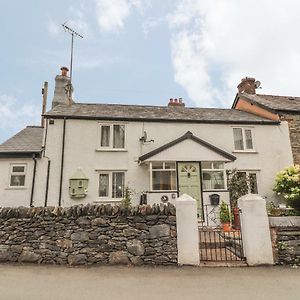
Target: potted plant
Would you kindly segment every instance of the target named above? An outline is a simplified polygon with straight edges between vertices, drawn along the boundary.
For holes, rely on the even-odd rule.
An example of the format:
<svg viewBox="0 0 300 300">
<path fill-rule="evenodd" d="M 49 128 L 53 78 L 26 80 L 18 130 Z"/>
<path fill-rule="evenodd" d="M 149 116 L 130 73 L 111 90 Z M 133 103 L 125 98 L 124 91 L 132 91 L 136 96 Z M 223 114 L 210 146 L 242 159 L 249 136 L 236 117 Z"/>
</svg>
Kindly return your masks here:
<svg viewBox="0 0 300 300">
<path fill-rule="evenodd" d="M 228 205 L 223 201 L 222 201 L 220 206 L 220 210 L 219 214 L 220 222 L 222 223 L 223 231 L 227 232 L 230 231 L 231 227 L 230 224 L 231 220 L 230 211 Z"/>
</svg>

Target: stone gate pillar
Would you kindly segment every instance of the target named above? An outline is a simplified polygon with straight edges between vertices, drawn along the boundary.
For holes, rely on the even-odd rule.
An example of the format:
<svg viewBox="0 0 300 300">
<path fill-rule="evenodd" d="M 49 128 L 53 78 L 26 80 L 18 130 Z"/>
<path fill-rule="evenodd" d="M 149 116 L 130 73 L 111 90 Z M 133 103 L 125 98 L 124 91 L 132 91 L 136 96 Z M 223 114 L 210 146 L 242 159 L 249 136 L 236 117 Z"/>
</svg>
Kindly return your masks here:
<svg viewBox="0 0 300 300">
<path fill-rule="evenodd" d="M 248 194 L 238 199 L 238 205 L 241 210 L 241 228 L 243 243 L 244 253 L 246 257 L 248 265 L 252 266 L 255 265 L 266 265 L 274 263 L 273 258 L 270 230 L 269 226 L 269 222 L 266 209 L 266 201 L 261 196 L 254 194 Z"/>
<path fill-rule="evenodd" d="M 197 204 L 196 200 L 189 196 L 185 194 L 176 199 L 176 212 L 177 234 L 178 258 L 178 264 L 183 265 L 193 265 L 197 266 L 200 264 L 199 243 L 198 218 L 197 220 Z"/>
</svg>

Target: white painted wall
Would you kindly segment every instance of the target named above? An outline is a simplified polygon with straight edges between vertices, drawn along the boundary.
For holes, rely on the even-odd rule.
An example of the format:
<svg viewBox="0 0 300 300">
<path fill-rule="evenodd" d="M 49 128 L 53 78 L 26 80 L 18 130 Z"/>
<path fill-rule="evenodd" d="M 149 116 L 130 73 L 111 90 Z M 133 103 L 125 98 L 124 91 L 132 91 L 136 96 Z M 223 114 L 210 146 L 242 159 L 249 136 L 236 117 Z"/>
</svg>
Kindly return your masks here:
<svg viewBox="0 0 300 300">
<path fill-rule="evenodd" d="M 99 138 L 99 121 L 93 120 L 66 120 L 65 160 L 62 193 L 62 205 L 66 206 L 102 201 L 98 196 L 98 170 L 124 170 L 126 174 L 126 184 L 134 190 L 133 201 L 136 205 L 139 201 L 140 192 L 149 191 L 149 170 L 147 165 L 138 165 L 138 157 L 175 139 L 190 131 L 196 136 L 236 156 L 236 161 L 225 165 L 227 169 L 235 168 L 259 171 L 259 193 L 271 200 L 275 198 L 272 189 L 276 172 L 293 163 L 287 123 L 283 122 L 279 125 L 259 125 L 251 126 L 254 130 L 255 147 L 256 153 L 233 153 L 234 146 L 232 128 L 234 126 L 223 124 L 212 124 L 141 122 L 125 122 L 126 128 L 126 151 L 119 152 L 113 151 L 97 151 Z M 48 205 L 58 205 L 60 174 L 63 121 L 56 119 L 54 125 L 48 125 L 47 141 L 45 154 L 51 161 L 49 188 Z M 69 179 L 80 166 L 89 179 L 89 191 L 86 198 L 76 200 L 69 198 Z M 36 206 L 44 204 L 45 193 L 46 167 L 48 159 L 42 158 L 38 163 L 38 182 L 33 201 Z M 21 192 L 5 190 L 6 184 L 1 178 L 0 185 L 1 204 L 14 204 Z M 177 149 L 179 158 L 183 159 L 187 147 L 193 147 L 193 152 L 197 152 L 195 144 L 189 145 L 191 141 L 187 141 L 187 145 L 183 148 Z M 154 139 L 154 143 L 144 144 L 138 140 L 146 130 L 149 139 Z M 0 166 L 3 177 L 8 177 L 8 172 L 5 160 L 1 159 Z M 155 201 L 160 202 L 161 195 L 154 194 L 149 196 L 151 202 Z M 215 154 L 207 152 L 207 161 L 216 159 Z M 204 193 L 204 202 L 207 202 L 209 193 Z M 228 199 L 228 193 L 222 193 L 222 198 Z M 26 197 L 21 202 L 25 204 L 29 201 Z M 176 153 L 172 153 L 174 159 Z M 201 159 L 205 159 L 201 153 Z"/>
</svg>

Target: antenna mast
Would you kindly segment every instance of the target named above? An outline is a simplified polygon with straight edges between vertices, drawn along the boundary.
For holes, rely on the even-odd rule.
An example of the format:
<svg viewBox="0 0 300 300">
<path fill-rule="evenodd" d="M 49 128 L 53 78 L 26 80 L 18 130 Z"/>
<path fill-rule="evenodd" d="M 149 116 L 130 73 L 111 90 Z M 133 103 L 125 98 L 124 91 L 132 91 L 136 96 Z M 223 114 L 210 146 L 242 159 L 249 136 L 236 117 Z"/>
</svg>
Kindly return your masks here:
<svg viewBox="0 0 300 300">
<path fill-rule="evenodd" d="M 70 68 L 70 83 L 72 83 L 72 76 L 73 60 L 73 50 L 74 40 L 74 36 L 76 36 L 82 38 L 83 38 L 83 36 L 74 30 L 70 28 L 70 27 L 65 24 L 68 22 L 66 22 L 63 24 L 62 25 L 64 29 L 66 33 L 67 32 L 71 34 L 71 51 Z"/>
</svg>

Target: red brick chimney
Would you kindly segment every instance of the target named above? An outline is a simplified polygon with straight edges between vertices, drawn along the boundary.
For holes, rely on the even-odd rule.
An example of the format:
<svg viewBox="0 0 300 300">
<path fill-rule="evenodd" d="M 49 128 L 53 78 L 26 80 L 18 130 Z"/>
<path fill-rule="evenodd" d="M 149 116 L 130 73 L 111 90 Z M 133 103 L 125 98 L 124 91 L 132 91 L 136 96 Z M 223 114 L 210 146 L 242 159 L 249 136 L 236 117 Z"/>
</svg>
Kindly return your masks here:
<svg viewBox="0 0 300 300">
<path fill-rule="evenodd" d="M 256 82 L 255 78 L 247 77 L 246 77 L 242 79 L 240 83 L 237 87 L 238 88 L 238 92 L 241 93 L 256 94 Z"/>
<path fill-rule="evenodd" d="M 179 99 L 175 98 L 176 99 L 170 98 L 168 105 L 169 106 L 185 107 L 185 104 L 182 100 L 182 98 L 177 98 Z"/>
</svg>

